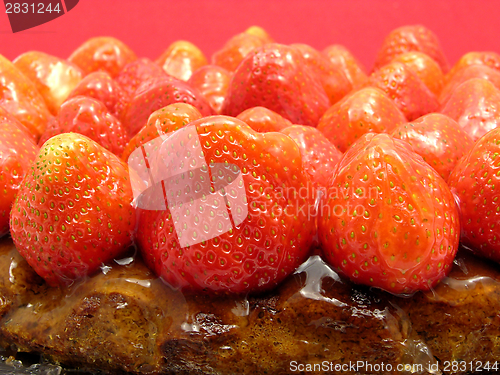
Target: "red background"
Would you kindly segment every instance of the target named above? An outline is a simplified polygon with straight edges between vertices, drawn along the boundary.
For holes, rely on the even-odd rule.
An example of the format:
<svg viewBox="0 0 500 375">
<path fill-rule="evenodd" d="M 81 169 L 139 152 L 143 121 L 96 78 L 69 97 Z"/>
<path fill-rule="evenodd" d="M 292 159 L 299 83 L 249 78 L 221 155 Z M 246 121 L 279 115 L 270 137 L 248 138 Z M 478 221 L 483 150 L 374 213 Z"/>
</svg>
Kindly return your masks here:
<svg viewBox="0 0 500 375">
<path fill-rule="evenodd" d="M 469 51 L 492 50 L 500 53 L 500 1 L 492 0 L 406 0 L 402 1 L 388 0 L 312 0 L 308 1 L 296 0 L 234 0 L 80 0 L 79 4 L 69 13 L 46 24 L 14 34 L 11 30 L 3 3 L 0 7 L 0 53 L 10 59 L 28 50 L 38 50 L 65 58 L 79 45 L 91 36 L 106 35 L 114 36 L 125 42 L 140 56 L 155 58 L 172 42 L 179 39 L 189 40 L 202 49 L 208 57 L 216 50 L 221 47 L 228 38 L 254 24 L 264 27 L 278 42 L 287 43 L 302 42 L 321 49 L 330 44 L 344 44 L 370 69 L 377 50 L 386 34 L 397 26 L 420 23 L 428 27 L 437 34 L 450 63 L 454 63 L 461 55 Z"/>
</svg>

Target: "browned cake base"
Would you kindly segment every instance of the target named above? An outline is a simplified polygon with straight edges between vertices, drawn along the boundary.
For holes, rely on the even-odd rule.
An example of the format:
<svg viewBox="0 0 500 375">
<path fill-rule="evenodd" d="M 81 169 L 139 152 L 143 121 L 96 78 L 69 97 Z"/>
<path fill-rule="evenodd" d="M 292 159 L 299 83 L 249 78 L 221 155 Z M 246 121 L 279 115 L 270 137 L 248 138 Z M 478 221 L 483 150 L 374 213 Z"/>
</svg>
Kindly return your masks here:
<svg viewBox="0 0 500 375">
<path fill-rule="evenodd" d="M 478 259 L 463 251 L 458 256 L 451 274 L 434 291 L 404 298 L 356 286 L 340 278 L 316 256 L 312 256 L 297 272 L 272 293 L 258 298 L 212 298 L 201 296 L 185 296 L 169 288 L 153 276 L 140 260 L 123 260 L 84 282 L 65 290 L 47 287 L 20 256 L 8 238 L 0 241 L 0 313 L 3 318 L 0 328 L 1 345 L 23 352 L 38 352 L 66 366 L 146 374 L 166 373 L 217 374 L 352 373 L 357 363 L 357 373 L 412 373 L 401 371 L 403 365 L 417 373 L 453 374 L 475 372 L 490 360 L 490 366 L 500 359 L 500 267 Z"/>
</svg>

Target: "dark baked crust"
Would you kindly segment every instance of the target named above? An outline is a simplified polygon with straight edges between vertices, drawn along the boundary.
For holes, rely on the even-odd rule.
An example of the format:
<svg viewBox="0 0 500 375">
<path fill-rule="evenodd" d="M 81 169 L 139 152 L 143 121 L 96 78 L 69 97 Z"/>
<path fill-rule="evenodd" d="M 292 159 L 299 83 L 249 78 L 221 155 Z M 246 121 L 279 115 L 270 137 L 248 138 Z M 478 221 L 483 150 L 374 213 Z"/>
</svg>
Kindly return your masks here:
<svg viewBox="0 0 500 375">
<path fill-rule="evenodd" d="M 66 366 L 145 374 L 170 373 L 183 374 L 277 374 L 294 373 L 293 366 L 315 364 L 332 366 L 362 361 L 371 364 L 391 364 L 394 374 L 398 364 L 427 364 L 439 358 L 441 371 L 445 361 L 494 361 L 500 358 L 500 296 L 500 269 L 466 253 L 460 254 L 450 276 L 433 291 L 408 297 L 396 297 L 383 292 L 353 285 L 342 279 L 316 256 L 311 257 L 297 272 L 273 292 L 263 296 L 246 298 L 197 296 L 186 296 L 167 287 L 148 270 L 138 258 L 125 265 L 113 264 L 97 275 L 69 289 L 48 288 L 19 255 L 8 238 L 0 241 L 0 312 L 3 317 L 0 328 L 1 344 L 18 350 L 39 352 Z M 359 373 L 381 373 L 374 369 L 370 372 L 360 369 Z"/>
</svg>

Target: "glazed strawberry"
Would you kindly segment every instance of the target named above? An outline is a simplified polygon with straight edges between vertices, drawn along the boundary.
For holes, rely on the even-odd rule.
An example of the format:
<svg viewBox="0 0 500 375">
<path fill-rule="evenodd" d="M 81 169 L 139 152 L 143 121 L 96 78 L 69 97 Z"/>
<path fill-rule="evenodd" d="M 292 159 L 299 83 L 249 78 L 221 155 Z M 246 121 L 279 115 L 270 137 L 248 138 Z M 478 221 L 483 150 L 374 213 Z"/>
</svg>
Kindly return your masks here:
<svg viewBox="0 0 500 375">
<path fill-rule="evenodd" d="M 124 123 L 128 131 L 131 136 L 135 135 L 147 122 L 149 116 L 155 111 L 173 103 L 185 103 L 190 104 L 197 108 L 203 116 L 208 116 L 214 114 L 213 110 L 203 96 L 197 90 L 190 87 L 187 83 L 168 76 L 151 79 L 142 83 L 137 90 L 134 98 L 133 98 L 127 111 Z"/>
<path fill-rule="evenodd" d="M 128 64 L 123 68 L 115 79 L 116 81 L 129 96 L 133 97 L 138 87 L 145 81 L 159 77 L 164 77 L 167 75 L 160 66 L 146 58 L 141 58 Z"/>
<path fill-rule="evenodd" d="M 414 72 L 429 89 L 432 92 L 437 96 L 439 96 L 443 87 L 444 81 L 444 76 L 439 64 L 430 57 L 424 53 L 416 51 L 410 51 L 397 56 L 392 60 L 403 63 Z"/>
<path fill-rule="evenodd" d="M 88 97 L 78 96 L 68 100 L 61 106 L 59 114 L 49 124 L 45 132 L 40 139 L 40 145 L 57 134 L 73 132 L 85 135 L 116 155 L 121 155 L 128 140 L 127 132 L 123 127 L 120 121 L 110 114 L 108 110 L 104 104 L 98 100 Z"/>
<path fill-rule="evenodd" d="M 246 110 L 240 113 L 237 118 L 244 122 L 251 127 L 254 131 L 259 132 L 274 132 L 279 131 L 288 127 L 292 125 L 290 121 L 273 111 L 264 107 L 254 107 Z"/>
<path fill-rule="evenodd" d="M 232 77 L 228 93 L 223 108 L 222 113 L 232 116 L 236 116 L 248 108 L 262 106 L 272 110 L 296 124 L 316 126 L 321 116 L 329 106 L 329 100 L 318 77 L 308 68 L 300 52 L 296 48 L 278 44 L 269 44 L 254 51 L 244 59 Z"/>
<path fill-rule="evenodd" d="M 39 275 L 51 286 L 72 284 L 75 280 L 95 272 L 102 264 L 122 255 L 130 243 L 135 225 L 135 211 L 131 205 L 132 195 L 127 165 L 114 155 L 87 137 L 74 133 L 67 133 L 53 137 L 43 145 L 22 182 L 10 216 L 11 234 L 17 249 Z"/>
<path fill-rule="evenodd" d="M 11 116 L 1 107 L 0 108 L 0 147 L 0 236 L 5 235 L 9 229 L 9 215 L 14 199 L 22 180 L 32 161 L 38 152 L 38 148 L 28 132 L 16 119 Z"/>
<path fill-rule="evenodd" d="M 176 41 L 169 46 L 158 58 L 156 62 L 167 74 L 181 80 L 186 81 L 192 76 L 193 72 L 205 65 L 207 65 L 207 59 L 201 50 L 192 43 L 185 41 Z"/>
<path fill-rule="evenodd" d="M 195 71 L 188 81 L 188 84 L 200 92 L 211 106 L 215 113 L 220 114 L 222 109 L 223 103 L 227 94 L 231 77 L 231 73 L 224 68 L 214 65 L 206 65 Z"/>
<path fill-rule="evenodd" d="M 394 138 L 402 139 L 410 144 L 415 152 L 421 156 L 430 165 L 436 170 L 446 182 L 451 172 L 461 157 L 465 155 L 472 147 L 473 141 L 468 134 L 464 132 L 454 120 L 447 116 L 437 113 L 433 113 L 424 116 L 410 123 L 401 125 L 395 129 L 391 134 Z"/>
<path fill-rule="evenodd" d="M 490 81 L 479 78 L 475 78 L 466 81 L 456 88 L 442 108 L 440 112 L 454 119 L 467 134 L 475 141 L 480 138 L 489 131 L 497 127 L 500 122 L 500 90 L 495 87 Z"/>
<path fill-rule="evenodd" d="M 13 62 L 18 69 L 35 84 L 36 88 L 43 97 L 48 108 L 53 115 L 57 114 L 60 106 L 67 98 L 69 94 L 77 85 L 81 81 L 83 74 L 81 70 L 77 66 L 57 57 L 40 52 L 35 51 L 31 51 L 18 56 Z"/>
<path fill-rule="evenodd" d="M 465 54 L 459 59 L 448 73 L 446 77 L 446 82 L 452 79 L 455 74 L 456 73 L 465 67 L 472 65 L 484 65 L 489 67 L 493 69 L 500 70 L 500 56 L 497 52 L 488 51 L 486 52 L 469 52 Z"/>
<path fill-rule="evenodd" d="M 267 43 L 273 43 L 274 41 L 272 37 L 270 35 L 266 30 L 259 26 L 254 25 L 249 27 L 249 28 L 245 30 L 245 33 L 256 36 L 262 39 Z"/>
<path fill-rule="evenodd" d="M 374 69 L 378 69 L 390 62 L 398 55 L 410 51 L 417 51 L 425 53 L 439 64 L 444 74 L 448 73 L 449 67 L 447 60 L 443 52 L 438 39 L 435 34 L 424 26 L 420 25 L 410 25 L 395 29 L 388 34 L 378 52 L 375 64 Z"/>
<path fill-rule="evenodd" d="M 161 152 L 149 153 L 148 162 L 151 171 L 141 171 L 148 188 L 143 194 L 156 190 L 157 194 L 149 197 L 154 201 L 138 200 L 149 209 L 140 209 L 137 237 L 142 256 L 148 266 L 167 283 L 184 291 L 216 293 L 258 293 L 272 288 L 292 272 L 306 259 L 315 229 L 315 219 L 306 212 L 315 201 L 308 188 L 309 180 L 302 166 L 299 149 L 292 139 L 280 133 L 256 133 L 244 123 L 234 118 L 223 116 L 214 116 L 197 120 L 169 137 L 170 142 L 163 143 Z M 150 181 L 148 176 L 179 170 L 153 190 L 155 178 Z M 168 150 L 175 156 L 168 164 L 164 164 Z M 168 209 L 163 196 L 163 185 L 167 199 Z M 154 149 L 145 144 L 145 152 Z M 143 161 L 141 152 L 137 167 Z M 192 184 L 193 190 L 184 190 Z M 158 161 L 164 169 L 158 169 Z"/>
<path fill-rule="evenodd" d="M 291 46 L 298 49 L 302 54 L 308 67 L 319 77 L 323 87 L 329 99 L 330 104 L 334 104 L 344 97 L 347 93 L 351 91 L 353 86 L 346 76 L 331 63 L 327 57 L 307 44 L 292 44 Z"/>
<path fill-rule="evenodd" d="M 358 88 L 365 84 L 368 78 L 366 74 L 366 70 L 363 66 L 348 49 L 341 45 L 331 45 L 324 49 L 322 52 L 329 60 L 337 70 L 342 72 L 350 82 L 353 88 Z"/>
<path fill-rule="evenodd" d="M 37 138 L 33 133 L 29 131 L 29 129 L 20 122 L 10 113 L 6 110 L 0 105 L 0 123 L 9 123 L 23 131 L 26 135 L 32 141 L 36 144 L 38 140 L 38 136 Z"/>
<path fill-rule="evenodd" d="M 213 54 L 211 60 L 212 64 L 220 66 L 227 70 L 232 72 L 235 71 L 244 58 L 256 49 L 263 46 L 268 43 L 266 40 L 259 36 L 251 33 L 244 32 L 236 35 L 226 42 L 224 46 Z"/>
<path fill-rule="evenodd" d="M 363 136 L 344 156 L 337 168 L 321 209 L 322 217 L 319 221 L 319 234 L 326 260 L 354 282 L 380 288 L 395 294 L 408 294 L 420 290 L 428 290 L 438 283 L 449 271 L 458 248 L 460 233 L 458 212 L 453 196 L 445 182 L 419 155 L 415 154 L 406 142 L 392 138 L 388 135 L 371 133 Z"/>
<path fill-rule="evenodd" d="M 499 177 L 498 166 L 498 156 L 500 152 L 500 127 L 492 130 L 478 140 L 470 151 L 456 166 L 449 178 L 448 183 L 456 196 L 461 217 L 461 242 L 478 254 L 500 263 L 500 239 L 497 229 L 500 217 L 500 207 L 497 194 Z"/>
<path fill-rule="evenodd" d="M 492 68 L 486 65 L 481 65 L 477 64 L 475 65 L 470 65 L 463 68 L 458 71 L 450 78 L 448 82 L 444 87 L 439 98 L 439 99 L 442 104 L 446 104 L 456 88 L 466 81 L 473 78 L 480 78 L 485 79 L 491 82 L 498 89 L 500 89 L 500 71 Z"/>
<path fill-rule="evenodd" d="M 336 146 L 341 152 L 345 152 L 350 146 L 364 134 L 371 132 L 377 133 L 390 132 L 399 125 L 407 122 L 405 116 L 398 108 L 394 102 L 381 90 L 373 87 L 366 87 L 350 94 L 327 110 L 320 120 L 317 128 L 324 134 L 326 138 Z"/>
<path fill-rule="evenodd" d="M 174 103 L 155 111 L 150 115 L 146 125 L 129 141 L 122 155 L 122 160 L 127 161 L 131 153 L 142 145 L 163 135 L 177 130 L 202 117 L 200 113 L 196 108 L 189 104 L 181 103 Z"/>
<path fill-rule="evenodd" d="M 115 78 L 125 65 L 137 59 L 136 54 L 126 45 L 118 39 L 110 37 L 97 37 L 89 39 L 85 42 L 72 53 L 68 60 L 81 68 L 85 75 L 97 71 L 105 71 Z"/>
<path fill-rule="evenodd" d="M 393 62 L 384 66 L 372 74 L 369 79 L 370 85 L 382 89 L 393 100 L 409 121 L 411 121 L 428 113 L 438 111 L 439 105 L 437 98 L 412 70 L 402 63 L 398 62 Z"/>
<path fill-rule="evenodd" d="M 79 96 L 85 96 L 97 99 L 103 103 L 111 114 L 121 121 L 123 121 L 130 99 L 129 97 L 117 82 L 111 78 L 109 74 L 105 72 L 95 72 L 89 74 L 81 80 L 81 81 L 68 96 L 69 99 Z"/>
<path fill-rule="evenodd" d="M 51 116 L 43 98 L 37 90 L 35 84 L 24 75 L 17 67 L 4 57 L 0 55 L 0 105 L 10 113 L 30 131 L 37 139 L 42 134 Z"/>
<path fill-rule="evenodd" d="M 287 135 L 295 141 L 299 147 L 305 171 L 307 172 L 310 177 L 312 183 L 315 188 L 326 188 L 330 180 L 333 176 L 334 169 L 341 159 L 343 155 L 318 129 L 313 127 L 300 125 L 294 125 L 281 130 L 280 132 Z"/>
</svg>

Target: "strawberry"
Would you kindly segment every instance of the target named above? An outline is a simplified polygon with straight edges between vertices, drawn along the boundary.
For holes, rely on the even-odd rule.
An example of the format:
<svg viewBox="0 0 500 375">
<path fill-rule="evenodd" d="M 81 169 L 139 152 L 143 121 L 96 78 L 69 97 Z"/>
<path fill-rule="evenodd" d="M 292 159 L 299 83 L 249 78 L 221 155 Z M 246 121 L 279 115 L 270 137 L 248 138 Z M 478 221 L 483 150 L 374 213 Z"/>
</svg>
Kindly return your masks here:
<svg viewBox="0 0 500 375">
<path fill-rule="evenodd" d="M 429 89 L 432 92 L 437 96 L 439 96 L 444 84 L 444 76 L 439 64 L 430 57 L 424 53 L 416 51 L 410 51 L 396 56 L 393 60 L 404 64 L 414 72 Z"/>
<path fill-rule="evenodd" d="M 495 87 L 490 81 L 479 78 L 473 78 L 459 85 L 453 92 L 446 103 L 441 109 L 440 112 L 454 119 L 465 132 L 475 141 L 480 138 L 489 131 L 497 127 L 500 122 L 500 90 Z"/>
<path fill-rule="evenodd" d="M 487 51 L 489 52 L 469 52 L 463 55 L 455 64 L 446 76 L 446 82 L 452 79 L 456 72 L 460 71 L 464 67 L 472 65 L 485 65 L 496 70 L 500 70 L 500 55 L 495 52 Z"/>
<path fill-rule="evenodd" d="M 51 116 L 43 98 L 37 90 L 35 84 L 22 73 L 17 67 L 4 57 L 0 55 L 0 105 L 11 114 L 20 122 L 37 138 L 42 134 Z"/>
<path fill-rule="evenodd" d="M 351 84 L 352 88 L 356 89 L 364 85 L 368 78 L 366 74 L 366 70 L 363 66 L 348 49 L 341 45 L 332 45 L 325 48 L 322 52 L 333 65 L 335 69 L 342 72 Z"/>
<path fill-rule="evenodd" d="M 89 97 L 77 96 L 66 101 L 61 107 L 59 114 L 49 124 L 45 132 L 40 139 L 40 144 L 44 143 L 50 138 L 58 134 L 64 133 L 75 132 L 87 136 L 102 146 L 116 155 L 121 155 L 128 140 L 127 134 L 120 121 L 110 114 L 104 104 L 98 100 Z"/>
<path fill-rule="evenodd" d="M 320 79 L 324 89 L 329 99 L 330 104 L 334 104 L 344 97 L 347 93 L 351 91 L 353 86 L 346 76 L 332 64 L 327 57 L 308 45 L 304 44 L 292 44 L 292 47 L 297 48 L 302 54 L 311 71 L 315 73 Z"/>
<path fill-rule="evenodd" d="M 438 111 L 439 105 L 437 98 L 412 70 L 402 63 L 395 61 L 384 66 L 371 75 L 369 81 L 372 86 L 382 89 L 393 100 L 409 121 L 411 121 L 428 113 Z"/>
<path fill-rule="evenodd" d="M 314 187 L 323 189 L 327 187 L 330 179 L 332 178 L 334 169 L 341 159 L 343 155 L 318 129 L 313 127 L 300 125 L 293 125 L 279 131 L 287 135 L 295 141 L 299 147 L 305 171 L 309 176 Z"/>
<path fill-rule="evenodd" d="M 151 79 L 142 83 L 137 90 L 134 98 L 133 98 L 127 111 L 124 123 L 130 135 L 135 135 L 147 122 L 149 116 L 155 111 L 173 103 L 177 103 L 181 102 L 190 104 L 197 108 L 203 116 L 208 116 L 214 114 L 213 110 L 203 96 L 197 90 L 190 87 L 187 83 L 168 76 Z"/>
<path fill-rule="evenodd" d="M 452 76 L 444 87 L 439 98 L 440 102 L 443 104 L 447 103 L 447 102 L 453 93 L 456 88 L 466 81 L 473 78 L 480 78 L 485 79 L 491 82 L 498 89 L 500 89 L 500 71 L 492 68 L 486 65 L 481 65 L 478 64 L 474 65 L 470 65 L 466 66 L 458 71 Z"/>
<path fill-rule="evenodd" d="M 145 81 L 154 78 L 167 76 L 161 67 L 147 58 L 141 58 L 130 63 L 123 67 L 123 68 L 115 79 L 116 81 L 129 96 L 133 97 L 138 87 Z"/>
<path fill-rule="evenodd" d="M 212 56 L 211 60 L 212 64 L 222 67 L 227 70 L 232 72 L 236 70 L 239 65 L 248 54 L 258 48 L 263 46 L 268 43 L 267 40 L 254 33 L 248 33 L 244 32 L 236 35 L 226 42 L 222 49 L 215 52 Z"/>
<path fill-rule="evenodd" d="M 48 108 L 53 115 L 57 114 L 60 106 L 67 98 L 69 94 L 77 85 L 81 80 L 83 76 L 81 69 L 65 60 L 41 52 L 31 51 L 18 56 L 13 62 L 16 67 L 28 78 L 34 83 L 38 91 L 43 97 Z"/>
<path fill-rule="evenodd" d="M 326 138 L 336 146 L 341 152 L 345 152 L 352 144 L 364 134 L 370 132 L 379 133 L 384 132 L 388 132 L 400 125 L 407 122 L 405 116 L 398 108 L 394 102 L 381 90 L 373 87 L 366 87 L 350 94 L 334 105 L 327 110 L 320 120 L 317 128 L 324 134 Z"/>
<path fill-rule="evenodd" d="M 207 64 L 207 59 L 201 50 L 193 44 L 189 42 L 180 40 L 173 43 L 161 54 L 155 62 L 169 75 L 184 81 L 188 81 L 194 71 L 195 71 Z"/>
<path fill-rule="evenodd" d="M 22 130 L 28 137 L 28 138 L 36 144 L 38 139 L 31 131 L 20 122 L 10 113 L 6 110 L 0 105 L 0 123 L 4 123 L 5 122 L 11 124 L 16 127 Z"/>
<path fill-rule="evenodd" d="M 142 173 L 149 191 L 157 191 L 158 201 L 141 200 L 137 238 L 143 259 L 154 272 L 170 285 L 185 291 L 226 294 L 241 293 L 258 293 L 272 288 L 292 272 L 307 258 L 315 227 L 314 217 L 306 212 L 315 202 L 309 186 L 309 179 L 303 168 L 299 149 L 292 139 L 280 133 L 256 133 L 239 119 L 223 116 L 214 116 L 197 120 L 170 136 L 162 145 L 163 152 L 150 153 L 147 160 L 150 170 Z M 179 170 L 178 175 L 164 178 L 158 189 L 152 189 L 157 173 L 166 173 L 158 168 L 158 162 L 170 171 Z M 139 160 L 131 165 L 139 166 L 144 152 L 137 152 Z M 176 156 L 164 165 L 168 158 L 167 151 Z M 168 209 L 163 196 L 163 190 L 167 197 Z M 145 151 L 153 149 L 146 144 Z"/>
<path fill-rule="evenodd" d="M 195 71 L 188 81 L 189 85 L 200 92 L 212 108 L 216 114 L 220 114 L 221 112 L 224 100 L 227 94 L 231 77 L 231 73 L 224 68 L 214 65 L 206 65 Z"/>
<path fill-rule="evenodd" d="M 66 133 L 51 138 L 43 145 L 22 182 L 10 216 L 11 234 L 17 249 L 39 275 L 51 286 L 67 285 L 82 277 L 92 274 L 103 264 L 123 254 L 131 242 L 136 216 L 131 203 L 133 198 L 127 165 L 114 155 L 87 137 L 74 133 Z"/>
<path fill-rule="evenodd" d="M 104 71 L 110 74 L 114 79 L 125 65 L 137 59 L 136 54 L 126 45 L 118 39 L 110 37 L 94 37 L 85 42 L 72 53 L 68 60 L 81 68 L 85 75 L 97 71 Z"/>
<path fill-rule="evenodd" d="M 23 178 L 28 169 L 31 162 L 35 157 L 38 151 L 38 148 L 31 135 L 20 123 L 0 106 L 0 136 L 0 237 L 8 232 L 9 228 L 9 214 L 16 194 Z"/>
<path fill-rule="evenodd" d="M 498 183 L 500 172 L 498 173 L 500 149 L 500 127 L 492 130 L 479 139 L 465 157 L 459 161 L 449 178 L 448 183 L 455 195 L 458 203 L 461 217 L 461 242 L 477 254 L 486 257 L 500 263 L 500 239 L 497 228 L 500 218 L 500 206 L 498 198 Z"/>
<path fill-rule="evenodd" d="M 321 209 L 322 216 L 319 222 L 319 235 L 325 258 L 329 263 L 356 283 L 377 287 L 395 294 L 407 294 L 432 288 L 450 271 L 459 243 L 459 221 L 457 208 L 453 196 L 445 182 L 407 143 L 384 134 L 369 133 L 365 135 L 349 149 L 338 165 Z"/>
<path fill-rule="evenodd" d="M 183 103 L 174 103 L 155 111 L 150 115 L 146 125 L 129 141 L 122 155 L 122 160 L 127 161 L 131 153 L 142 145 L 160 136 L 177 130 L 202 117 L 200 113 L 196 108 L 189 104 Z"/>
<path fill-rule="evenodd" d="M 378 52 L 375 63 L 374 70 L 378 69 L 391 61 L 398 55 L 406 52 L 415 51 L 423 52 L 429 56 L 439 64 L 444 74 L 448 73 L 449 67 L 447 60 L 443 52 L 438 39 L 435 34 L 424 26 L 420 25 L 409 25 L 395 29 L 388 34 Z"/>
<path fill-rule="evenodd" d="M 249 28 L 245 30 L 245 33 L 259 37 L 265 41 L 265 43 L 273 43 L 274 41 L 273 39 L 268 32 L 264 29 L 262 27 L 253 25 L 249 27 Z"/>
<path fill-rule="evenodd" d="M 240 113 L 237 118 L 244 122 L 251 127 L 254 131 L 259 132 L 274 132 L 279 131 L 288 127 L 292 125 L 290 121 L 273 111 L 264 107 L 254 107 L 246 110 Z"/>
<path fill-rule="evenodd" d="M 262 106 L 272 110 L 296 124 L 316 126 L 321 116 L 329 106 L 329 100 L 322 86 L 320 79 L 309 69 L 300 52 L 296 48 L 278 44 L 269 44 L 255 50 L 244 59 L 232 77 L 228 93 L 221 112 L 231 116 L 236 116 L 246 109 L 258 106 Z"/>
<path fill-rule="evenodd" d="M 109 74 L 105 72 L 93 72 L 84 77 L 69 95 L 68 98 L 69 99 L 79 96 L 85 96 L 97 99 L 103 103 L 111 114 L 121 121 L 123 121 L 130 99 L 129 97 L 117 82 L 111 78 Z"/>
<path fill-rule="evenodd" d="M 437 171 L 444 180 L 447 180 L 451 172 L 461 157 L 465 155 L 472 147 L 473 141 L 469 135 L 463 131 L 455 121 L 449 117 L 438 113 L 431 113 L 409 123 L 400 125 L 390 134 L 395 138 L 401 139 L 407 142 L 412 146 L 414 151 L 421 156 L 430 165 Z"/>
</svg>

